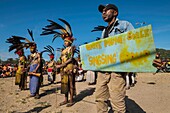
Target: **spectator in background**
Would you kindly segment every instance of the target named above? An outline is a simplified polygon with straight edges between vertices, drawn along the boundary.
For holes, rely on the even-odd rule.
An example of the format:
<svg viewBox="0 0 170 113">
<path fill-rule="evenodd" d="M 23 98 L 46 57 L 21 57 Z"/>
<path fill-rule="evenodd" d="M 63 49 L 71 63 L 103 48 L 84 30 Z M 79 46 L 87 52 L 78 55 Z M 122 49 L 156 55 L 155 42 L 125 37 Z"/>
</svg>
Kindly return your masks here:
<svg viewBox="0 0 170 113">
<path fill-rule="evenodd" d="M 84 72 L 82 68 L 82 63 L 81 62 L 80 55 L 79 55 L 77 60 L 78 64 L 78 74 L 75 79 L 77 80 L 75 81 L 83 81 L 84 77 Z"/>
<path fill-rule="evenodd" d="M 88 85 L 92 85 L 95 84 L 95 78 L 96 80 L 95 73 L 96 72 L 88 70 L 86 73 L 86 82 L 88 82 Z"/>
</svg>

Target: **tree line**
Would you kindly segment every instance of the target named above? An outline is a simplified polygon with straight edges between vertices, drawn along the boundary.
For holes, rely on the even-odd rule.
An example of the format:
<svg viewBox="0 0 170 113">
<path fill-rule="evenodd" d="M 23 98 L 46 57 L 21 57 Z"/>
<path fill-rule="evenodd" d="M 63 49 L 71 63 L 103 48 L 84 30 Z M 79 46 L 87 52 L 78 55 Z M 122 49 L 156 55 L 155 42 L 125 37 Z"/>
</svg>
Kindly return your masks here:
<svg viewBox="0 0 170 113">
<path fill-rule="evenodd" d="M 170 50 L 168 50 L 160 48 L 156 48 L 156 52 L 159 53 L 161 58 L 163 59 L 170 58 Z"/>
<path fill-rule="evenodd" d="M 11 64 L 18 64 L 19 59 L 17 58 L 13 59 L 15 58 L 8 58 L 8 59 L 4 61 L 1 59 L 0 58 L 0 63 L 1 65 L 4 64 L 2 65 Z"/>
<path fill-rule="evenodd" d="M 170 58 L 170 50 L 168 50 L 160 48 L 156 48 L 156 52 L 159 53 L 160 53 L 162 59 L 163 58 Z M 19 60 L 18 58 L 13 59 L 15 58 L 8 58 L 8 59 L 4 61 L 1 59 L 0 58 L 0 62 L 1 66 L 3 63 L 4 65 L 9 64 L 17 64 Z"/>
</svg>

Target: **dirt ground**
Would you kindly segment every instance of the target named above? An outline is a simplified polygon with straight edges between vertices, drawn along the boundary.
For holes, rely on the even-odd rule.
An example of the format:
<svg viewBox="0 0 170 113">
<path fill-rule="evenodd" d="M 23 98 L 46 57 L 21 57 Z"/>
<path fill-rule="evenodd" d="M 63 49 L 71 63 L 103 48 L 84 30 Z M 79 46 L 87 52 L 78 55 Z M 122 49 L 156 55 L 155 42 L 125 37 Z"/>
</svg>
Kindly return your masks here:
<svg viewBox="0 0 170 113">
<path fill-rule="evenodd" d="M 77 93 L 76 100 L 75 98 L 76 103 L 71 107 L 62 106 L 58 106 L 58 104 L 64 100 L 64 95 L 60 94 L 60 83 L 57 83 L 59 81 L 59 77 L 57 77 L 57 78 L 56 84 L 48 85 L 47 77 L 45 74 L 44 79 L 44 84 L 41 88 L 40 91 L 41 97 L 40 99 L 28 98 L 29 92 L 29 90 L 19 91 L 18 90 L 18 86 L 15 86 L 14 83 L 15 78 L 14 77 L 4 78 L 0 78 L 0 113 L 96 113 L 95 92 L 95 85 L 88 85 L 88 83 L 84 81 L 82 82 L 76 82 Z M 128 91 L 127 89 L 126 100 L 127 108 L 130 113 L 169 113 L 170 109 L 170 74 L 165 73 L 161 73 L 154 75 L 151 73 L 138 73 L 137 78 L 137 82 L 135 86 L 136 87 L 131 87 Z"/>
</svg>

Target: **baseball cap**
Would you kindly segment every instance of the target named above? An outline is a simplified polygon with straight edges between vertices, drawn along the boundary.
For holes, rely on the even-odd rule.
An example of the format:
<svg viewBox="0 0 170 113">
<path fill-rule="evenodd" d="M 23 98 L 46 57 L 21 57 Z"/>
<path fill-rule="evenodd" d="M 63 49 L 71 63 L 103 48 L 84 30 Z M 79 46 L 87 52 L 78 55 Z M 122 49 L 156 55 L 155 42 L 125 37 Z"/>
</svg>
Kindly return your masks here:
<svg viewBox="0 0 170 113">
<path fill-rule="evenodd" d="M 101 12 L 102 13 L 104 8 L 106 8 L 106 10 L 113 9 L 117 11 L 118 13 L 118 7 L 116 5 L 112 4 L 108 4 L 106 5 L 99 5 L 98 8 L 99 12 Z"/>
</svg>

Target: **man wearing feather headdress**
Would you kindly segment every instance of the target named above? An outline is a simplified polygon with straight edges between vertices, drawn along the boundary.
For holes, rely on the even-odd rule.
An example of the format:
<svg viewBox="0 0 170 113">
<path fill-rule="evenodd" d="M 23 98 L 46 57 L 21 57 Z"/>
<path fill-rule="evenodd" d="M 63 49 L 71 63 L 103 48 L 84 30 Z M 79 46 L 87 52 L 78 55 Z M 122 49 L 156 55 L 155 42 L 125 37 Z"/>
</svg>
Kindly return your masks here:
<svg viewBox="0 0 170 113">
<path fill-rule="evenodd" d="M 17 36 L 13 36 L 9 38 L 8 38 L 6 42 L 9 43 L 10 43 L 13 45 L 9 46 L 9 52 L 15 49 L 17 50 L 15 52 L 13 52 L 19 56 L 19 60 L 17 69 L 15 77 L 15 85 L 19 85 L 19 89 L 21 90 L 25 90 L 27 87 L 27 82 L 26 67 L 26 62 L 27 60 L 24 54 L 24 50 L 23 47 L 24 47 L 22 42 L 21 41 L 21 40 L 25 40 L 25 38 Z"/>
<path fill-rule="evenodd" d="M 52 46 L 48 45 L 48 46 L 43 48 L 46 49 L 42 52 L 41 53 L 45 52 L 49 52 L 51 54 L 48 54 L 50 58 L 50 60 L 47 64 L 47 70 L 48 76 L 48 80 L 50 83 L 54 83 L 56 76 L 56 67 L 55 69 L 56 63 L 54 59 L 54 48 Z"/>
<path fill-rule="evenodd" d="M 35 97 L 35 99 L 39 99 L 40 98 L 39 94 L 40 84 L 40 79 L 42 71 L 41 68 L 41 56 L 39 52 L 37 50 L 37 45 L 34 41 L 34 40 L 33 36 L 32 31 L 28 30 L 29 33 L 33 41 L 34 42 L 29 42 L 29 46 L 31 54 L 30 53 L 29 60 L 30 64 L 29 65 L 29 70 L 28 74 L 30 75 L 30 81 L 29 86 L 31 95 L 30 93 L 31 98 L 32 97 Z"/>
<path fill-rule="evenodd" d="M 65 105 L 66 103 L 68 108 L 74 104 L 73 99 L 74 92 L 75 86 L 75 76 L 73 72 L 74 68 L 74 62 L 73 64 L 74 59 L 73 58 L 75 50 L 75 47 L 72 46 L 72 44 L 74 40 L 73 35 L 71 29 L 71 25 L 70 27 L 69 23 L 62 19 L 58 19 L 66 25 L 66 28 L 63 27 L 57 23 L 53 21 L 49 20 L 48 20 L 50 23 L 51 24 L 42 29 L 44 30 L 41 35 L 55 34 L 54 35 L 53 42 L 56 37 L 60 37 L 64 40 L 64 44 L 65 48 L 61 51 L 61 57 L 60 55 L 61 63 L 60 65 L 56 65 L 57 68 L 60 68 L 61 80 L 61 93 L 64 94 L 65 94 L 65 100 L 59 105 Z M 68 95 L 70 92 L 70 101 L 68 101 Z M 60 30 L 60 32 L 56 31 L 53 30 Z"/>
</svg>

